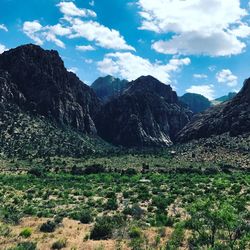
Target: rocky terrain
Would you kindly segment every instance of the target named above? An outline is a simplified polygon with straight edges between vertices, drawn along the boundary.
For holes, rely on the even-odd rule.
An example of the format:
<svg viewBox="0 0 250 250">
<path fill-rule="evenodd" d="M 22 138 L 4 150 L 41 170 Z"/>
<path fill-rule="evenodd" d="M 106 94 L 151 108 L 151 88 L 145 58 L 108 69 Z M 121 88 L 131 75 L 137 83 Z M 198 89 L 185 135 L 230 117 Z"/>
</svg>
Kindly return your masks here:
<svg viewBox="0 0 250 250">
<path fill-rule="evenodd" d="M 160 82 L 156 79 L 150 76 L 144 76 L 130 83 L 130 87 L 120 96 L 110 101 L 103 106 L 96 120 L 98 134 L 105 140 L 116 145 L 130 146 L 168 146 L 172 144 L 172 141 L 175 136 L 191 118 L 192 112 L 183 106 L 179 101 L 176 93 L 171 87 Z"/>
<path fill-rule="evenodd" d="M 100 103 L 98 99 L 91 88 L 81 82 L 75 74 L 67 71 L 57 51 L 48 51 L 44 50 L 38 46 L 30 44 L 18 47 L 10 50 L 0 55 L 1 83 L 6 87 L 1 89 L 1 97 L 12 101 L 24 109 L 37 114 L 43 115 L 60 123 L 60 124 L 73 127 L 82 132 L 92 134 L 97 132 L 93 121 L 93 117 L 98 111 L 100 107 Z"/>
<path fill-rule="evenodd" d="M 231 135 L 238 135 L 246 133 L 250 131 L 250 79 L 247 79 L 244 84 L 242 89 L 232 100 L 228 101 L 209 109 L 205 112 L 197 115 L 193 118 L 191 122 L 187 124 L 179 134 L 177 138 L 177 142 L 185 142 L 194 139 L 210 137 L 213 135 L 219 135 L 227 132 Z"/>
<path fill-rule="evenodd" d="M 100 77 L 92 83 L 91 87 L 99 98 L 104 102 L 106 102 L 112 98 L 115 97 L 120 96 L 125 89 L 129 86 L 129 82 L 126 80 L 120 80 L 119 78 L 115 78 L 112 76 L 109 75 L 105 77 Z"/>
<path fill-rule="evenodd" d="M 203 95 L 191 93 L 187 93 L 180 97 L 179 96 L 179 100 L 188 106 L 193 112 L 194 113 L 199 113 L 204 111 L 210 107 L 211 106 L 211 102 L 205 97 Z"/>
</svg>

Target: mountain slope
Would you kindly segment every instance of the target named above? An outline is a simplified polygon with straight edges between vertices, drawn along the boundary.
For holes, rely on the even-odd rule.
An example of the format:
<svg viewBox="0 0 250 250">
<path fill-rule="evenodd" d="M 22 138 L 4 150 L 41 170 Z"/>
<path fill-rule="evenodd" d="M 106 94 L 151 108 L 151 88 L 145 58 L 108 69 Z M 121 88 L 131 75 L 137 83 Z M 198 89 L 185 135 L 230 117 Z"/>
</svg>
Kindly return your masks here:
<svg viewBox="0 0 250 250">
<path fill-rule="evenodd" d="M 68 127 L 60 127 L 57 123 L 50 121 L 43 116 L 36 115 L 20 110 L 20 108 L 13 104 L 5 103 L 5 108 L 0 110 L 0 156 L 10 158 L 18 157 L 21 159 L 48 157 L 52 156 L 65 157 L 83 157 L 90 154 L 97 153 L 103 153 L 114 149 L 113 147 L 96 136 L 85 135 L 76 131 L 75 131 Z"/>
<path fill-rule="evenodd" d="M 143 76 L 130 83 L 130 87 L 120 96 L 113 99 L 103 106 L 97 117 L 96 122 L 98 133 L 103 139 L 116 145 L 122 145 L 131 147 L 136 146 L 164 146 L 172 144 L 172 140 L 176 134 L 190 119 L 192 112 L 182 106 L 179 102 L 176 94 L 171 87 L 160 82 L 156 79 L 150 76 Z"/>
<path fill-rule="evenodd" d="M 99 101 L 92 89 L 80 81 L 76 75 L 67 71 L 57 51 L 52 51 L 44 50 L 38 46 L 29 44 L 7 51 L 0 55 L 0 69 L 6 73 L 3 74 L 8 74 L 8 78 L 13 84 L 22 97 L 22 102 L 16 102 L 16 97 L 12 100 L 22 108 L 37 114 L 52 118 L 60 124 L 73 127 L 82 132 L 92 134 L 97 133 L 93 119 L 100 107 Z"/>
<path fill-rule="evenodd" d="M 99 98 L 104 102 L 107 102 L 110 98 L 115 97 L 121 95 L 124 90 L 128 87 L 128 81 L 124 80 L 120 80 L 119 78 L 115 78 L 109 75 L 105 77 L 100 77 L 95 81 L 93 83 L 91 86 L 91 87 Z"/>
<path fill-rule="evenodd" d="M 211 105 L 210 101 L 205 97 L 199 94 L 189 93 L 187 93 L 180 97 L 179 96 L 179 100 L 185 104 L 195 113 L 199 113 L 204 111 L 210 107 Z"/>
<path fill-rule="evenodd" d="M 222 134 L 228 132 L 232 135 L 236 135 L 243 134 L 250 131 L 250 78 L 245 81 L 243 89 L 231 100 L 211 108 L 205 112 L 194 117 L 194 119 L 184 127 L 179 134 L 177 138 L 177 142 L 183 142 L 188 141 L 194 139 L 210 137 L 210 136 Z"/>
</svg>

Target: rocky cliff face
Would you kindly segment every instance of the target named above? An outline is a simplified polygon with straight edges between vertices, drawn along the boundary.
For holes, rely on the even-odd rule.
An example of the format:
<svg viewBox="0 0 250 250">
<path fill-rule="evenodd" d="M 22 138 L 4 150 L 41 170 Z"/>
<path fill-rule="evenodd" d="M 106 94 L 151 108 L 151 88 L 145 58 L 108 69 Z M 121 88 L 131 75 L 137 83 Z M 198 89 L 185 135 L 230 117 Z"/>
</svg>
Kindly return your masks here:
<svg viewBox="0 0 250 250">
<path fill-rule="evenodd" d="M 193 113 L 181 105 L 176 94 L 171 88 L 171 87 L 162 83 L 150 76 L 137 78 L 139 79 L 130 83 L 130 87 L 120 96 L 110 101 L 103 106 L 97 117 L 96 122 L 98 130 L 98 134 L 104 139 L 114 144 L 127 146 L 131 147 L 136 146 L 161 146 L 171 145 L 174 138 L 178 131 L 180 131 L 190 119 Z"/>
<path fill-rule="evenodd" d="M 89 133 L 95 133 L 96 129 L 93 120 L 100 107 L 99 101 L 94 92 L 88 86 L 81 82 L 75 74 L 67 71 L 62 60 L 59 56 L 58 52 L 52 50 L 50 51 L 44 50 L 38 46 L 30 44 L 26 45 L 7 51 L 0 55 L 0 66 L 1 72 L 0 84 L 6 87 L 1 87 L 1 98 L 8 98 L 25 109 L 51 118 L 64 125 L 73 127 L 82 132 Z"/>
<path fill-rule="evenodd" d="M 185 142 L 194 139 L 204 138 L 225 133 L 228 132 L 232 135 L 236 135 L 243 134 L 246 132 L 250 132 L 250 79 L 247 79 L 244 84 L 242 90 L 231 100 L 211 108 L 205 112 L 194 117 L 194 119 L 184 127 L 179 134 L 177 138 L 177 142 Z"/>
<path fill-rule="evenodd" d="M 211 102 L 205 97 L 203 95 L 191 93 L 187 93 L 180 97 L 179 96 L 179 100 L 185 104 L 195 113 L 199 113 L 204 111 L 210 107 L 211 106 Z"/>
<path fill-rule="evenodd" d="M 119 78 L 115 78 L 109 75 L 105 77 L 99 77 L 91 86 L 91 87 L 99 98 L 104 102 L 106 102 L 110 99 L 114 97 L 120 96 L 124 90 L 128 87 L 128 81 L 126 80 L 120 80 Z"/>
</svg>

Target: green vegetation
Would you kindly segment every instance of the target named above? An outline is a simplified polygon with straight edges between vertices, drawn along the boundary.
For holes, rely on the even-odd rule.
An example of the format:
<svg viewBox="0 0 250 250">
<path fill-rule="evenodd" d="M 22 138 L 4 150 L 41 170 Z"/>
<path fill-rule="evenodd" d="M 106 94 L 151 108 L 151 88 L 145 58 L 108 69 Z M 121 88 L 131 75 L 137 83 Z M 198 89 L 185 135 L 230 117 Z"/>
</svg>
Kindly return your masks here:
<svg viewBox="0 0 250 250">
<path fill-rule="evenodd" d="M 45 217 L 49 219 L 40 226 L 40 232 L 50 233 L 55 231 L 61 224 L 66 217 L 78 220 L 84 224 L 92 223 L 90 234 L 86 239 L 100 240 L 113 239 L 127 239 L 132 249 L 140 249 L 148 244 L 143 231 L 151 227 L 165 227 L 174 228 L 170 238 L 166 243 L 166 249 L 178 249 L 185 240 L 185 230 L 191 231 L 186 242 L 193 250 L 201 247 L 212 249 L 248 249 L 250 233 L 248 221 L 250 217 L 249 207 L 250 201 L 250 175 L 243 172 L 236 172 L 232 175 L 223 173 L 213 174 L 177 173 L 161 174 L 152 172 L 131 174 L 121 173 L 105 173 L 74 175 L 65 173 L 55 173 L 45 172 L 42 178 L 36 174 L 0 174 L 0 213 L 2 224 L 0 224 L 0 235 L 4 237 L 10 237 L 11 231 L 6 223 L 11 225 L 19 222 L 21 218 L 26 216 Z M 27 238 L 33 234 L 29 228 L 25 228 L 20 233 L 20 237 Z M 159 233 L 155 238 L 154 244 L 159 245 L 161 241 L 161 237 Z M 53 249 L 60 249 L 62 241 L 54 243 Z"/>
<path fill-rule="evenodd" d="M 24 229 L 23 229 L 19 235 L 24 238 L 29 238 L 30 237 L 32 233 L 32 229 L 30 228 L 26 228 Z"/>
</svg>

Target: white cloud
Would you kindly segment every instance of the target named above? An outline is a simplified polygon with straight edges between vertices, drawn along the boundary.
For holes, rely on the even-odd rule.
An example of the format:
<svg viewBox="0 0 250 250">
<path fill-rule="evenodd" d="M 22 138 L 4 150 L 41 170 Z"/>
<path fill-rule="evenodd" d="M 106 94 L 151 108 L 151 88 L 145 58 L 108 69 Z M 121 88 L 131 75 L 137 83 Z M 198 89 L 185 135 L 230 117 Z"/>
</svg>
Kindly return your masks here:
<svg viewBox="0 0 250 250">
<path fill-rule="evenodd" d="M 63 36 L 67 34 L 70 34 L 71 32 L 69 28 L 65 28 L 60 24 L 59 24 L 52 26 L 44 26 L 44 27 L 39 23 L 40 22 L 36 20 L 34 21 L 28 21 L 24 22 L 23 27 L 23 32 L 37 44 L 39 45 L 43 45 L 45 40 L 46 41 L 47 41 L 55 43 L 58 47 L 65 48 L 65 44 L 59 39 L 58 40 L 57 35 L 59 36 Z"/>
<path fill-rule="evenodd" d="M 58 4 L 57 5 L 62 13 L 67 16 L 72 16 L 89 17 L 96 17 L 96 13 L 94 11 L 87 9 L 81 9 L 76 6 L 73 2 L 61 2 Z"/>
<path fill-rule="evenodd" d="M 242 20 L 248 14 L 246 10 L 240 7 L 240 0 L 220 1 L 222 0 L 191 0 L 187 1 L 179 0 L 138 0 L 138 4 L 141 10 L 139 14 L 142 18 L 142 23 L 140 29 L 153 31 L 157 33 L 168 34 L 174 34 L 170 39 L 163 41 L 157 41 L 151 46 L 158 52 L 166 54 L 202 54 L 212 56 L 223 56 L 242 53 L 246 45 L 243 41 L 239 39 L 250 35 L 249 30 L 250 28 L 247 23 L 243 23 Z M 246 30 L 248 33 L 243 35 Z"/>
<path fill-rule="evenodd" d="M 232 71 L 228 69 L 223 69 L 223 70 L 217 73 L 216 76 L 217 80 L 219 83 L 223 83 L 228 84 L 226 85 L 230 87 L 234 87 L 238 84 L 237 79 L 238 81 L 238 77 L 232 74 L 234 73 L 230 72 Z"/>
<path fill-rule="evenodd" d="M 65 45 L 62 40 L 59 39 L 58 36 L 63 36 L 70 39 L 77 38 L 83 38 L 89 41 L 93 42 L 97 45 L 104 48 L 108 49 L 123 50 L 135 50 L 133 47 L 127 44 L 124 38 L 119 31 L 109 28 L 95 21 L 87 19 L 83 20 L 79 18 L 95 17 L 96 14 L 90 10 L 77 8 L 73 2 L 61 2 L 57 5 L 60 9 L 60 10 L 64 16 L 60 19 L 60 23 L 52 26 L 48 25 L 43 27 L 37 20 L 31 22 L 29 21 L 24 22 L 23 27 L 23 32 L 35 42 L 36 44 L 41 45 L 46 41 L 54 42 L 59 47 L 65 48 Z"/>
<path fill-rule="evenodd" d="M 91 20 L 89 21 L 82 21 L 81 19 L 77 18 L 72 18 L 67 20 L 71 23 L 71 27 L 73 31 L 72 35 L 70 35 L 70 38 L 75 38 L 82 37 L 88 40 L 89 41 L 95 41 L 98 46 L 103 47 L 108 49 L 127 50 L 136 50 L 131 46 L 127 45 L 126 41 L 124 39 L 120 34 L 118 30 L 110 29 L 102 25 L 97 22 Z"/>
<path fill-rule="evenodd" d="M 129 81 L 134 80 L 143 75 L 151 75 L 163 82 L 167 83 L 171 82 L 170 78 L 170 74 L 179 70 L 182 66 L 189 65 L 191 61 L 189 58 L 185 58 L 179 59 L 175 58 L 170 60 L 168 64 L 162 64 L 158 62 L 152 64 L 148 59 L 142 58 L 131 53 L 127 52 L 122 53 L 117 51 L 116 53 L 112 53 L 106 54 L 103 60 L 98 63 L 98 69 L 101 73 L 106 74 L 117 76 L 129 80 Z"/>
<path fill-rule="evenodd" d="M 205 74 L 193 74 L 193 77 L 197 79 L 205 79 L 209 77 Z"/>
<path fill-rule="evenodd" d="M 1 44 L 0 45 L 0 53 L 1 55 L 4 51 L 8 50 L 5 45 Z"/>
<path fill-rule="evenodd" d="M 4 31 L 8 32 L 8 31 L 7 27 L 3 24 L 0 24 L 0 30 L 4 30 Z"/>
<path fill-rule="evenodd" d="M 29 21 L 24 22 L 23 27 L 23 32 L 36 43 L 36 44 L 41 45 L 43 44 L 43 40 L 39 37 L 39 33 L 38 32 L 42 30 L 43 27 L 42 26 L 37 20 L 31 22 Z"/>
<path fill-rule="evenodd" d="M 193 85 L 189 88 L 185 91 L 187 92 L 190 93 L 200 94 L 206 97 L 210 100 L 213 100 L 214 98 L 214 85 L 210 84 L 211 85 Z"/>
<path fill-rule="evenodd" d="M 76 46 L 76 49 L 82 51 L 92 51 L 96 50 L 95 47 L 91 46 L 92 45 L 88 45 L 84 46 L 86 45 L 82 45 L 80 46 Z"/>
</svg>

